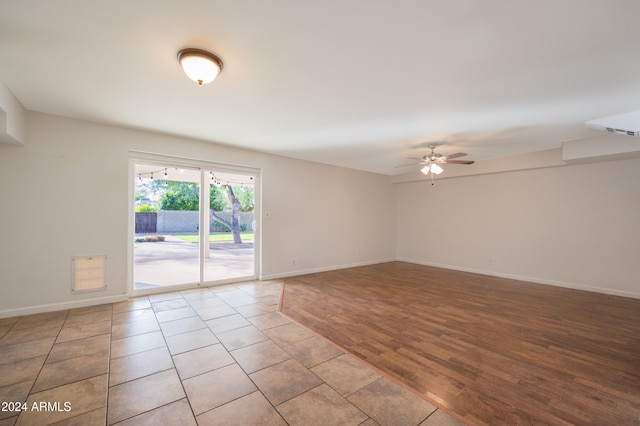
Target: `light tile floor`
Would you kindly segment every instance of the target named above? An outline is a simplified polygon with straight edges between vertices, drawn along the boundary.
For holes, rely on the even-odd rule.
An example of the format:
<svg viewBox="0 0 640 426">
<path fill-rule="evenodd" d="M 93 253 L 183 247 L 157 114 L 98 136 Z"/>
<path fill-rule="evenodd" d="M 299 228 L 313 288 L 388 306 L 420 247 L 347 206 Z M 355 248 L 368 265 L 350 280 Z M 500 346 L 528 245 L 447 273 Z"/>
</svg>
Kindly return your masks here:
<svg viewBox="0 0 640 426">
<path fill-rule="evenodd" d="M 199 425 L 463 425 L 459 421 L 381 375 L 363 363 L 278 313 L 277 306 L 281 288 L 281 282 L 251 282 L 224 286 L 139 297 L 126 302 L 19 317 L 0 319 L 0 425 Z"/>
</svg>

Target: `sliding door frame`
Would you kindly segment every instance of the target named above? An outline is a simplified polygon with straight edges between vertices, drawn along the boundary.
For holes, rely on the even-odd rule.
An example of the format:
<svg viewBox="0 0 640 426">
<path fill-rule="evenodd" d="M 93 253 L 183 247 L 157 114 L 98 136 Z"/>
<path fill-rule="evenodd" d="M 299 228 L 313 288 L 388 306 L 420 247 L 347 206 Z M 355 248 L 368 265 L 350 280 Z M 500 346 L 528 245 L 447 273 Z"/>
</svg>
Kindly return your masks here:
<svg viewBox="0 0 640 426">
<path fill-rule="evenodd" d="M 257 280 L 262 275 L 261 268 L 261 224 L 261 172 L 259 168 L 217 162 L 138 151 L 130 151 L 129 156 L 128 203 L 129 207 L 127 255 L 128 294 L 134 296 L 184 289 L 221 285 L 242 280 Z M 200 201 L 199 218 L 201 226 L 199 242 L 199 282 L 195 284 L 187 284 L 138 290 L 134 289 L 134 266 L 135 262 L 133 244 L 135 236 L 135 169 L 136 163 L 147 162 L 161 165 L 165 167 L 181 167 L 200 170 Z M 204 264 L 202 257 L 209 239 L 209 193 L 204 191 L 209 185 L 202 184 L 207 180 L 205 174 L 209 171 L 241 175 L 253 176 L 254 184 L 254 220 L 253 275 L 215 281 L 202 282 Z"/>
</svg>

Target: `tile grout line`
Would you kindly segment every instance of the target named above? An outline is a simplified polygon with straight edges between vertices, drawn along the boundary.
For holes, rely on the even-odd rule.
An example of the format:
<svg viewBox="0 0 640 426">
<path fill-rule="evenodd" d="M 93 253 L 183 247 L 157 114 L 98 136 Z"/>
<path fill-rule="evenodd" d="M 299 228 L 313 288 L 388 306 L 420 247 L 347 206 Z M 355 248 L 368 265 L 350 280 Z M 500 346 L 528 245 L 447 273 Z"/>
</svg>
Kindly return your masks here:
<svg viewBox="0 0 640 426">
<path fill-rule="evenodd" d="M 187 402 L 192 415 L 194 420 L 197 425 L 197 418 L 195 413 L 191 402 L 189 399 L 188 394 L 184 385 L 184 380 L 182 380 L 175 364 L 174 357 L 171 353 L 167 339 L 161 325 L 160 321 L 158 321 L 155 310 L 153 309 L 153 305 L 151 302 L 151 308 L 157 321 L 166 346 L 170 356 L 172 364 L 179 381 Z M 194 311 L 200 320 L 202 320 L 197 311 L 193 307 L 189 301 L 184 297 L 184 293 L 180 292 L 181 296 Z M 177 402 L 174 401 L 170 403 Z"/>
<path fill-rule="evenodd" d="M 66 313 L 65 318 L 60 327 L 56 335 L 51 347 L 48 352 L 41 366 L 40 367 L 32 385 L 31 386 L 27 395 L 25 402 L 26 403 L 31 395 L 35 395 L 32 392 L 45 365 L 47 360 L 49 357 L 63 328 L 69 317 L 70 311 L 71 310 L 67 310 Z M 22 411 L 16 418 L 16 424 L 23 413 Z M 19 321 L 16 321 L 15 326 Z M 28 410 L 24 412 L 29 412 Z M 37 394 L 38 392 L 34 393 Z"/>
<path fill-rule="evenodd" d="M 153 302 L 146 296 L 139 296 L 136 298 L 145 297 L 149 303 L 149 308 L 154 315 L 154 319 L 158 324 L 159 330 L 168 352 L 173 366 L 172 368 L 154 372 L 141 377 L 139 377 L 126 381 L 113 386 L 118 386 L 127 383 L 162 372 L 174 369 L 184 393 L 184 397 L 187 401 L 195 422 L 196 417 L 183 384 L 183 382 L 178 373 L 175 363 L 164 334 L 160 325 L 161 324 L 156 315 L 156 312 L 153 307 Z M 143 412 L 138 413 L 126 418 L 120 419 L 115 424 L 120 423 L 145 414 L 174 403 L 182 399 L 171 401 Z M 159 348 L 153 348 L 120 357 L 121 358 L 150 351 Z M 107 410 L 105 414 L 105 425 L 110 426 L 107 422 L 108 418 L 108 398 L 107 400 Z M 123 338 L 139 336 L 139 335 L 153 333 L 151 332 L 141 333 L 141 334 L 123 337 Z M 110 370 L 109 374 L 108 393 L 111 387 L 110 385 L 111 379 Z M 111 363 L 111 350 L 110 352 L 109 366 Z M 110 348 L 113 341 L 112 339 L 110 342 Z M 183 300 L 184 296 L 180 293 Z M 177 300 L 178 298 L 169 300 Z M 161 303 L 161 301 L 155 303 Z"/>
<path fill-rule="evenodd" d="M 271 402 L 260 388 L 240 364 L 236 361 L 240 367 L 258 390 L 263 395 L 265 399 L 278 414 L 284 420 L 286 424 L 289 424 L 280 412 L 277 407 L 297 398 L 306 393 L 325 385 L 335 392 L 352 406 L 367 418 L 359 424 L 361 424 L 370 419 L 373 420 L 367 413 L 347 399 L 347 397 L 343 395 L 315 373 L 312 370 L 313 367 L 308 367 L 300 362 L 281 345 L 273 340 L 270 336 L 266 335 L 268 339 L 279 348 L 286 352 L 291 357 L 287 359 L 255 371 L 251 374 L 270 368 L 276 365 L 282 364 L 291 360 L 298 362 L 308 371 L 316 377 L 321 383 L 297 395 L 292 396 L 286 400 L 283 401 L 276 406 Z M 292 320 L 281 312 L 281 305 L 284 294 L 284 282 L 281 282 L 281 286 L 280 295 L 278 299 L 278 303 L 276 308 L 276 312 L 285 318 L 289 320 Z M 315 367 L 335 359 L 346 353 L 334 344 L 331 344 L 343 353 L 313 366 Z M 289 346 L 300 342 L 314 338 L 316 336 L 311 336 L 301 340 L 284 346 Z M 257 342 L 243 347 L 248 347 L 262 342 Z M 271 329 L 285 325 L 283 324 L 268 328 Z M 299 325 L 296 321 L 291 321 L 291 322 Z M 232 357 L 233 355 L 230 350 L 229 352 Z M 352 392 L 349 396 L 355 393 L 357 392 Z M 376 380 L 376 381 L 381 379 L 382 377 Z"/>
<path fill-rule="evenodd" d="M 212 408 L 200 414 L 201 415 L 210 412 L 223 406 L 243 398 L 258 391 L 274 410 L 278 415 L 287 425 L 289 424 L 279 411 L 267 397 L 259 386 L 255 382 L 250 376 L 250 374 L 245 369 L 238 361 L 236 357 L 231 353 L 235 350 L 230 350 L 225 347 L 216 334 L 213 330 L 210 330 L 218 340 L 220 344 L 224 347 L 226 352 L 231 356 L 234 361 L 234 364 L 238 366 L 242 370 L 245 375 L 251 382 L 256 389 L 256 390 L 248 394 L 237 397 L 232 400 L 228 401 L 221 405 L 217 407 Z M 242 316 L 245 320 L 249 321 L 250 325 L 256 327 L 251 322 L 248 317 L 238 311 L 234 306 L 230 305 L 227 301 L 222 298 L 220 298 L 225 304 L 227 306 L 234 310 L 238 315 Z M 234 285 L 234 287 L 255 299 L 257 299 L 256 297 L 243 289 Z M 263 342 L 256 342 L 236 349 L 236 350 L 252 346 Z M 269 341 L 273 342 L 277 347 L 282 348 L 268 336 L 266 336 Z M 288 359 L 274 364 L 274 366 L 294 358 L 292 357 Z M 206 323 L 205 321 L 196 310 L 196 313 L 201 320 Z M 255 372 L 263 370 L 269 367 L 265 367 Z M 218 318 L 223 318 L 230 315 L 226 315 Z M 238 328 L 230 330 L 224 330 L 227 331 L 232 331 Z M 256 316 L 263 315 L 261 314 L 255 315 Z M 199 374 L 207 374 L 207 372 Z M 251 302 L 246 305 L 252 304 Z M 255 301 L 254 303 L 260 303 Z M 242 306 L 247 306 L 245 305 L 239 305 Z M 261 332 L 264 330 L 260 330 Z"/>
<path fill-rule="evenodd" d="M 185 379 L 180 378 L 179 374 L 178 374 L 174 359 L 174 355 L 169 352 L 169 356 L 170 355 L 174 371 L 175 369 L 176 371 L 176 376 L 177 374 L 179 381 L 180 379 L 181 386 L 185 395 L 185 398 L 189 404 L 191 412 L 194 418 L 194 421 L 197 417 L 194 411 L 185 388 L 183 383 Z M 161 334 L 165 343 L 165 345 L 169 350 L 169 346 L 164 332 L 160 324 L 162 324 L 158 319 L 156 314 L 157 314 L 153 307 L 154 302 L 150 300 L 148 300 L 150 305 L 150 308 L 154 316 L 154 319 L 158 322 Z M 175 292 L 177 293 L 175 294 L 180 293 L 180 297 L 176 297 L 175 299 L 168 299 L 171 300 L 178 300 L 181 298 L 195 311 L 196 315 L 193 317 L 197 316 L 202 322 L 206 324 L 206 322 L 200 315 L 190 302 L 189 300 L 185 298 L 183 293 L 181 292 Z M 252 381 L 248 375 L 233 356 L 230 352 L 230 351 L 225 348 L 225 351 L 235 360 L 234 364 L 238 365 L 238 367 L 242 369 L 245 374 L 252 382 L 258 391 L 262 393 L 262 392 L 258 386 Z M 173 401 L 162 405 L 130 417 L 128 419 L 144 414 L 165 406 L 169 405 L 177 401 Z M 232 309 L 237 313 L 235 314 L 241 315 L 243 318 L 248 319 L 234 308 L 236 307 L 231 306 L 228 302 L 221 298 L 220 299 L 224 304 Z M 215 344 L 220 344 L 223 348 L 224 346 L 215 333 L 208 326 L 204 328 L 208 329 L 214 336 L 215 336 L 218 341 L 219 342 Z M 231 401 L 226 402 L 224 405 L 228 404 L 228 403 L 236 400 L 242 398 L 242 396 Z M 215 296 L 213 297 L 219 298 L 216 294 L 215 292 L 211 291 L 211 293 Z M 183 318 L 181 318 L 173 320 L 167 321 L 165 322 L 169 322 L 179 320 Z M 177 335 L 184 334 L 188 333 L 188 331 L 176 334 Z M 219 318 L 225 318 L 223 317 L 228 316 L 230 315 L 225 315 L 221 317 L 212 318 L 214 319 Z M 254 296 L 245 291 L 246 294 L 252 297 L 254 297 Z M 196 377 L 199 375 L 206 374 L 206 372 L 193 376 Z M 146 376 L 144 377 L 146 377 L 156 373 L 152 373 Z M 155 302 L 156 303 L 161 303 L 164 301 L 158 301 L 160 302 Z M 239 290 L 243 290 L 242 289 L 235 287 Z M 204 412 L 206 412 L 211 411 L 210 409 Z M 119 421 L 123 421 L 127 419 L 123 419 Z M 140 379 L 138 378 L 134 379 L 131 380 L 133 380 Z M 193 377 L 189 377 L 190 380 Z M 215 407 L 215 408 L 212 409 L 218 408 L 219 407 Z M 227 290 L 223 290 L 221 291 L 225 291 Z M 141 352 L 145 352 L 147 351 L 143 351 Z M 164 370 L 162 371 L 166 371 L 168 370 Z M 212 345 L 207 345 L 210 346 Z M 148 349 L 151 350 L 153 349 Z M 266 395 L 265 398 L 266 400 Z"/>
<path fill-rule="evenodd" d="M 112 358 L 111 356 L 112 352 L 113 334 L 113 329 L 114 323 L 113 321 L 115 312 L 115 308 L 114 303 L 112 303 L 111 318 L 111 325 L 109 333 L 109 345 L 108 358 L 107 379 L 106 388 L 105 403 L 104 424 L 108 426 L 109 401 L 110 390 L 111 374 L 111 362 Z"/>
<path fill-rule="evenodd" d="M 212 408 L 200 414 L 201 415 L 207 413 L 230 403 L 238 400 L 256 392 L 260 392 L 260 393 L 264 398 L 273 408 L 283 421 L 288 425 L 289 423 L 286 421 L 260 388 L 250 376 L 248 372 L 242 367 L 238 361 L 233 355 L 231 350 L 228 350 L 225 346 L 225 349 L 232 358 L 234 362 L 243 372 L 251 382 L 256 389 L 257 390 L 250 393 L 236 398 L 221 405 L 217 407 Z M 230 305 L 223 299 L 221 299 L 226 305 L 230 307 L 238 314 L 248 321 L 248 318 L 247 318 L 239 312 L 234 307 Z M 214 334 L 221 344 L 224 348 L 224 345 L 213 330 L 210 331 Z M 250 345 L 244 346 L 246 347 L 251 346 L 260 342 L 257 342 Z M 196 311 L 201 320 L 206 323 L 199 315 Z M 253 297 L 253 296 L 246 292 L 245 293 Z M 198 419 L 197 418 L 194 414 L 194 419 Z M 239 289 L 243 291 L 245 290 Z"/>
<path fill-rule="evenodd" d="M 42 392 L 50 391 L 60 387 L 69 385 L 100 376 L 101 374 L 88 377 L 70 382 L 57 385 L 50 388 L 44 389 L 34 393 L 33 390 L 45 366 L 55 364 L 55 363 L 46 364 L 48 359 L 49 359 L 56 344 L 71 342 L 75 340 L 80 340 L 91 337 L 96 337 L 94 336 L 84 337 L 76 339 L 72 339 L 66 342 L 57 342 L 58 339 L 68 321 L 69 321 L 72 310 L 66 310 L 66 315 L 54 339 L 54 341 L 48 351 L 45 358 L 27 395 L 25 402 L 32 396 Z M 107 354 L 108 359 L 106 376 L 108 381 L 109 375 L 110 355 Z M 62 420 L 72 419 L 87 413 L 80 413 L 82 414 L 72 415 Z M 106 421 L 106 410 L 108 399 L 105 402 L 105 423 Z M 111 302 L 111 317 L 113 317 L 113 305 Z M 16 418 L 16 423 L 22 414 L 21 412 Z M 12 327 L 16 325 L 20 321 L 16 321 Z M 111 337 L 111 327 L 108 335 Z M 108 396 L 108 382 L 107 384 L 107 398 Z M 59 362 L 63 362 L 66 360 L 60 360 Z M 105 335 L 106 333 L 95 336 Z M 60 313 L 64 311 L 56 311 Z M 110 321 L 112 324 L 112 319 Z"/>
</svg>

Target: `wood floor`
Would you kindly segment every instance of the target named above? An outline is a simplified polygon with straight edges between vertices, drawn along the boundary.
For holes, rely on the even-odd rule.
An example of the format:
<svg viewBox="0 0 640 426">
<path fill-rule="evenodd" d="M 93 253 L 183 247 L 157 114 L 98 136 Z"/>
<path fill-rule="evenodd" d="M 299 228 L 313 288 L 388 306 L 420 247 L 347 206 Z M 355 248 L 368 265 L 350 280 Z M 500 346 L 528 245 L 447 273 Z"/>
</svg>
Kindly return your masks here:
<svg viewBox="0 0 640 426">
<path fill-rule="evenodd" d="M 580 291 L 399 262 L 382 264 L 286 278 L 281 308 L 282 312 L 399 381 L 469 424 L 510 425 L 530 424 L 575 425 L 640 425 L 640 300 Z"/>
</svg>

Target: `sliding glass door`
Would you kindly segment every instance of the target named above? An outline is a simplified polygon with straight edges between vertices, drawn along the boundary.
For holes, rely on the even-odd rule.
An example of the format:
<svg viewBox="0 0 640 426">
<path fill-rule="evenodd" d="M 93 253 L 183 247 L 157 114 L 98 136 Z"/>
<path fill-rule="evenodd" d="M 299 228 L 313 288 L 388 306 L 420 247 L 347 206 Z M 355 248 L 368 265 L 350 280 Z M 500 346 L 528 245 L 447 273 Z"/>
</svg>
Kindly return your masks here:
<svg viewBox="0 0 640 426">
<path fill-rule="evenodd" d="M 176 286 L 188 286 L 207 285 L 256 277 L 255 215 L 255 174 L 218 169 L 214 167 L 196 167 L 166 162 L 140 161 L 134 163 L 135 194 L 134 199 L 135 221 L 133 283 L 134 291 Z"/>
<path fill-rule="evenodd" d="M 208 242 L 203 245 L 204 255 L 203 282 L 210 282 L 225 279 L 255 275 L 255 219 L 254 215 L 255 195 L 254 176 L 243 174 L 222 173 L 211 170 L 205 173 L 204 186 L 210 189 L 202 192 L 208 194 L 209 204 L 208 214 L 206 220 L 208 224 Z"/>
</svg>

